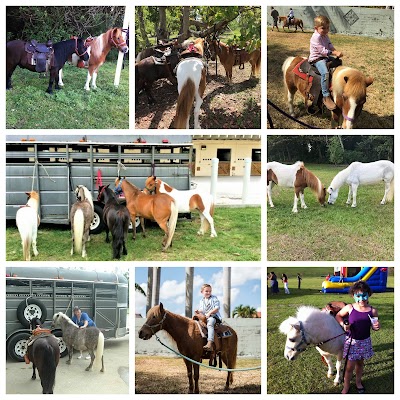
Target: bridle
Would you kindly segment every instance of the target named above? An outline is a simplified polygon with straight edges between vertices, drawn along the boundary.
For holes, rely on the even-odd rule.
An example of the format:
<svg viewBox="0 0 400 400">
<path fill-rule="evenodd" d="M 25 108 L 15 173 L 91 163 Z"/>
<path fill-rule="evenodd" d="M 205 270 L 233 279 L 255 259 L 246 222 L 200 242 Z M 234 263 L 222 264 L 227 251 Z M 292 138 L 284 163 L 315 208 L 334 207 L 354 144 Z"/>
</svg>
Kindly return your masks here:
<svg viewBox="0 0 400 400">
<path fill-rule="evenodd" d="M 160 322 L 156 324 L 152 325 L 150 325 L 146 323 L 143 326 L 150 328 L 153 335 L 157 332 L 157 331 L 162 329 L 162 326 L 166 318 L 168 312 L 164 311 L 164 315 Z M 160 326 L 160 327 L 161 328 L 156 331 L 155 331 L 152 329 L 157 327 Z"/>
<path fill-rule="evenodd" d="M 114 35 L 112 34 L 111 33 L 110 40 L 112 44 L 116 48 L 120 51 L 121 51 L 120 48 L 124 46 L 127 46 L 127 44 L 125 40 L 122 41 L 124 42 L 118 43 L 116 42 L 114 38 Z"/>
<path fill-rule="evenodd" d="M 118 177 L 119 181 L 118 185 L 114 188 L 114 192 L 116 195 L 120 195 L 123 192 L 122 187 L 122 182 L 124 179 L 125 178 Z"/>
<path fill-rule="evenodd" d="M 87 53 L 87 49 L 88 45 L 87 47 L 86 42 L 87 38 L 84 42 L 85 51 L 81 54 L 79 54 L 78 47 L 78 40 L 79 38 L 75 36 L 73 38 L 75 41 L 75 52 L 79 58 L 80 57 L 81 57 Z"/>
</svg>

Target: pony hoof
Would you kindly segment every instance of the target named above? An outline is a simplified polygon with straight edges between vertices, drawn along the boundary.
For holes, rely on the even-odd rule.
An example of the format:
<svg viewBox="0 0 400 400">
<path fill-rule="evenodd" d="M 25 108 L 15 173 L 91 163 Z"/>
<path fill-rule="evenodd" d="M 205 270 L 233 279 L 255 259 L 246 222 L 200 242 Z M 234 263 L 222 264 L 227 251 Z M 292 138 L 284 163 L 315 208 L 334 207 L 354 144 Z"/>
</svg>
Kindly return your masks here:
<svg viewBox="0 0 400 400">
<path fill-rule="evenodd" d="M 67 360 L 66 363 L 67 364 L 71 364 L 71 360 Z"/>
<path fill-rule="evenodd" d="M 203 231 L 199 231 L 198 230 L 197 235 L 204 235 L 204 232 Z"/>
<path fill-rule="evenodd" d="M 211 234 L 210 237 L 211 237 L 214 238 L 212 237 L 217 237 L 217 236 L 216 232 L 215 234 Z"/>
<path fill-rule="evenodd" d="M 88 367 L 84 370 L 89 371 L 91 371 L 91 369 L 92 368 Z"/>
</svg>

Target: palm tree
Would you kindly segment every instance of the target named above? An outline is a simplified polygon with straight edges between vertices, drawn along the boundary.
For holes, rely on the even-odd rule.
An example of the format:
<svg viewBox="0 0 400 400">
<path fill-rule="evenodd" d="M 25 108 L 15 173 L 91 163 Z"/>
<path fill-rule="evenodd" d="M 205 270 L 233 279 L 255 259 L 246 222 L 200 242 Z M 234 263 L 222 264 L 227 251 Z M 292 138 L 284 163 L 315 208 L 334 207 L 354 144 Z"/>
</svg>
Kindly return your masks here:
<svg viewBox="0 0 400 400">
<path fill-rule="evenodd" d="M 142 295 L 146 296 L 146 294 L 139 284 L 137 283 L 135 283 L 135 291 L 136 291 L 142 294 Z"/>
<path fill-rule="evenodd" d="M 233 312 L 233 317 L 244 318 L 252 318 L 257 317 L 257 311 L 254 307 L 248 306 L 244 306 L 241 304 L 235 308 Z"/>
</svg>

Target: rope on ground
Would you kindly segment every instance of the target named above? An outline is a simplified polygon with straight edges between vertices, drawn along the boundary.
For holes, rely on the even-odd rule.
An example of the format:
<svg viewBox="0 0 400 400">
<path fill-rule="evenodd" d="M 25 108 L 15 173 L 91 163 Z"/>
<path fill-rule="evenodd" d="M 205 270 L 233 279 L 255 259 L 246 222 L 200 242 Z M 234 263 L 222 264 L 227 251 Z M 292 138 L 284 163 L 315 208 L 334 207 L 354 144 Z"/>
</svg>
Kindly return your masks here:
<svg viewBox="0 0 400 400">
<path fill-rule="evenodd" d="M 293 117 L 280 108 L 269 100 L 267 98 L 267 104 L 271 106 L 283 115 L 288 118 L 292 120 L 305 127 L 312 129 L 320 129 L 320 128 L 310 125 L 299 120 Z M 272 118 L 270 124 L 271 126 L 272 124 L 271 125 L 272 120 Z M 273 126 L 270 127 L 273 128 Z"/>
<path fill-rule="evenodd" d="M 243 371 L 247 371 L 261 369 L 261 366 L 256 367 L 244 368 L 235 369 L 223 368 L 214 367 L 203 364 L 187 357 L 173 349 L 161 341 L 161 339 L 155 333 L 156 340 L 162 345 L 180 357 L 185 359 L 200 366 L 216 370 L 223 371 L 232 372 Z"/>
</svg>

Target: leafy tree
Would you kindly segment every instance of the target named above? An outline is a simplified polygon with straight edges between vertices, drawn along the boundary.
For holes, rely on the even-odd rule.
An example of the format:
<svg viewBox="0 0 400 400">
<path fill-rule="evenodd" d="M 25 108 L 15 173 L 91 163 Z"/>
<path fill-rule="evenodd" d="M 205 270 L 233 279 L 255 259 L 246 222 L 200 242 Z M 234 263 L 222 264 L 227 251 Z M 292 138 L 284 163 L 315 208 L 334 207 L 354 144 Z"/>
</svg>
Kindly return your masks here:
<svg viewBox="0 0 400 400">
<path fill-rule="evenodd" d="M 329 160 L 331 163 L 338 164 L 342 163 L 344 158 L 344 150 L 341 145 L 340 139 L 336 135 L 332 137 L 331 137 L 328 142 L 328 148 Z"/>
<path fill-rule="evenodd" d="M 235 308 L 233 311 L 233 317 L 244 318 L 252 318 L 257 317 L 257 311 L 254 307 L 248 306 L 243 306 L 241 303 L 239 306 L 235 307 Z"/>
</svg>

